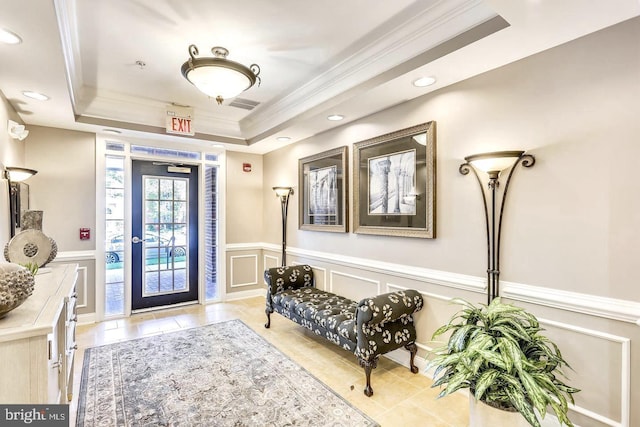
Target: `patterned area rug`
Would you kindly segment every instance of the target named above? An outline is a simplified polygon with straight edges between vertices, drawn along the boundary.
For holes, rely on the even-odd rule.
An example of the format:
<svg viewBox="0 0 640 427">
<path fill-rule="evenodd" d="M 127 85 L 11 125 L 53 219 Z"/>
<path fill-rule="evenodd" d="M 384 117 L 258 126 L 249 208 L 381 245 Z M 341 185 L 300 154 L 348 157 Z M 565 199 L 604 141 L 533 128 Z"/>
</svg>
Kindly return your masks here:
<svg viewBox="0 0 640 427">
<path fill-rule="evenodd" d="M 300 366 L 276 349 L 238 319 L 206 326 L 87 349 L 85 353 L 79 398 L 77 420 L 77 426 L 320 426 L 379 426 L 374 421 L 355 408 Z"/>
</svg>

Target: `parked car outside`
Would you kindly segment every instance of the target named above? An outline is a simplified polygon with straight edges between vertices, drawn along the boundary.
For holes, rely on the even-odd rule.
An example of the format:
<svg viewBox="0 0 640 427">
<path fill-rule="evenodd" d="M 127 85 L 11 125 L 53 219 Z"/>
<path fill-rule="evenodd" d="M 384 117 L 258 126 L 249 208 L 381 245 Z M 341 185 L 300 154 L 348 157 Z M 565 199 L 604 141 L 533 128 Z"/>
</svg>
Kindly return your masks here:
<svg viewBox="0 0 640 427">
<path fill-rule="evenodd" d="M 153 259 L 162 258 L 165 254 L 167 258 L 172 256 L 176 258 L 183 257 L 187 254 L 184 246 L 175 246 L 174 239 L 161 237 L 156 234 L 150 233 L 146 233 L 144 242 L 145 246 L 145 259 Z M 124 236 L 121 234 L 113 237 L 107 244 L 105 255 L 105 259 L 106 263 L 116 263 L 122 261 L 124 254 Z"/>
</svg>

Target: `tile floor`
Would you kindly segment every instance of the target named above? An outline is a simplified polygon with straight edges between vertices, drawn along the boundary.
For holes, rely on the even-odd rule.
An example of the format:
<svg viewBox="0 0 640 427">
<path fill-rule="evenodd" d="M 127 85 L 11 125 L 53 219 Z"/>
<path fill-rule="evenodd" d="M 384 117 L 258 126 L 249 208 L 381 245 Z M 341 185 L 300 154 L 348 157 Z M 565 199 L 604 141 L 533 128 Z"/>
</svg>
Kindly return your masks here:
<svg viewBox="0 0 640 427">
<path fill-rule="evenodd" d="M 437 390 L 430 388 L 431 380 L 422 374 L 412 375 L 408 369 L 382 356 L 372 375 L 373 397 L 367 398 L 362 392 L 365 383 L 363 370 L 358 364 L 354 355 L 276 314 L 272 315 L 271 329 L 265 329 L 264 298 L 252 298 L 238 301 L 213 304 L 205 306 L 197 305 L 138 314 L 126 319 L 113 320 L 89 325 L 79 325 L 77 329 L 78 352 L 75 367 L 74 395 L 70 408 L 72 425 L 74 425 L 83 358 L 84 348 L 125 340 L 239 318 L 269 342 L 309 371 L 345 399 L 385 427 L 403 426 L 462 427 L 468 424 L 468 403 L 464 396 L 458 395 L 436 400 Z"/>
</svg>

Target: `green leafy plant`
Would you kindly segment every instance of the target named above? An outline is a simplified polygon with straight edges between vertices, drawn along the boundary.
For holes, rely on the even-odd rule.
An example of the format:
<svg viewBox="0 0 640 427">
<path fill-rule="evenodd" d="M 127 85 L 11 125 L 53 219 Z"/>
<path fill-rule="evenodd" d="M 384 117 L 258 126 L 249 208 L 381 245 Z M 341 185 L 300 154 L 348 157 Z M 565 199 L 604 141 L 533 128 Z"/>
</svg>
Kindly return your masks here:
<svg viewBox="0 0 640 427">
<path fill-rule="evenodd" d="M 37 263 L 29 262 L 26 263 L 21 265 L 24 267 L 28 269 L 33 276 L 34 276 L 37 274 L 39 267 Z"/>
<path fill-rule="evenodd" d="M 549 405 L 563 425 L 573 426 L 567 415 L 568 407 L 567 399 L 574 404 L 573 395 L 581 390 L 566 385 L 559 377 L 567 378 L 561 370 L 563 366 L 569 367 L 556 344 L 540 334 L 542 330 L 536 317 L 522 308 L 501 302 L 497 297 L 489 305 L 476 306 L 464 300 L 456 299 L 451 301 L 462 305 L 463 309 L 454 315 L 448 323 L 435 331 L 432 340 L 451 331 L 447 344 L 432 351 L 433 358 L 428 364 L 428 368 L 435 367 L 433 387 L 444 387 L 438 397 L 442 397 L 467 387 L 477 400 L 502 410 L 518 411 L 532 426 L 540 427 L 539 415 L 544 418 Z"/>
</svg>

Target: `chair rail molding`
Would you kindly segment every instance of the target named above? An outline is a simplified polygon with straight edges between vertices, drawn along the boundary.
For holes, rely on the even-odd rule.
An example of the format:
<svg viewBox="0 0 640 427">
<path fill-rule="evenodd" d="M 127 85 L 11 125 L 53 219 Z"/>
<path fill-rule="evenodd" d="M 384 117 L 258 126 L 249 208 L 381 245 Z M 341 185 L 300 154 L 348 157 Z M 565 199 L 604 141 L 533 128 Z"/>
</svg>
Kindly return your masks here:
<svg viewBox="0 0 640 427">
<path fill-rule="evenodd" d="M 640 325 L 640 302 L 574 292 L 518 283 L 502 281 L 502 295 L 508 299 L 551 307 L 602 318 Z M 387 262 L 298 248 L 289 246 L 287 250 L 289 255 L 344 266 L 363 269 L 373 272 L 437 285 L 479 293 L 484 293 L 486 289 L 486 278 Z M 233 245 L 234 250 L 256 249 L 260 242 L 251 244 Z M 273 244 L 263 243 L 262 250 L 279 252 L 280 246 Z"/>
<path fill-rule="evenodd" d="M 58 252 L 56 256 L 55 261 L 59 262 L 61 261 L 92 260 L 96 260 L 96 250 L 86 250 L 84 251 L 70 251 Z"/>
<path fill-rule="evenodd" d="M 632 323 L 640 326 L 640 302 L 587 294 L 518 283 L 502 281 L 502 295 L 509 299 L 550 307 L 627 323 Z M 292 257 L 296 257 L 348 267 L 364 269 L 369 271 L 450 288 L 480 293 L 485 293 L 487 284 L 486 278 L 444 271 L 355 257 L 334 253 L 316 251 L 288 246 L 287 253 Z M 276 252 L 280 251 L 280 246 L 270 243 L 255 242 L 251 243 L 235 243 L 226 246 L 227 252 L 253 250 L 259 250 Z"/>
<path fill-rule="evenodd" d="M 561 309 L 624 322 L 634 323 L 640 326 L 640 303 L 632 301 L 561 290 L 502 281 L 502 295 L 508 298 Z"/>
</svg>

